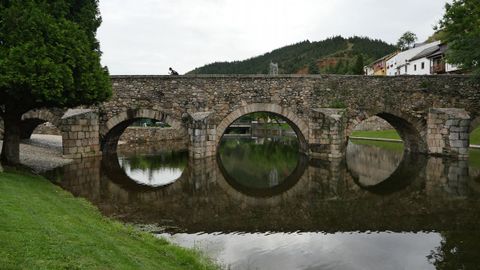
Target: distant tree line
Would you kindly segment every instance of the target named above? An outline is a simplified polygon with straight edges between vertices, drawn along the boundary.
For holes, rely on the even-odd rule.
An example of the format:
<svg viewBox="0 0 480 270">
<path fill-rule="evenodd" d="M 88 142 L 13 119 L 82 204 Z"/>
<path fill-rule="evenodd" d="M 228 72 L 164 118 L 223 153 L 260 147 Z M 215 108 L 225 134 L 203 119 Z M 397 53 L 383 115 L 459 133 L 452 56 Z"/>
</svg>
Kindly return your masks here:
<svg viewBox="0 0 480 270">
<path fill-rule="evenodd" d="M 311 74 L 327 73 L 342 74 L 362 74 L 364 65 L 394 51 L 396 47 L 380 40 L 376 40 L 364 37 L 358 37 L 344 38 L 340 36 L 336 36 L 325 40 L 316 42 L 304 41 L 277 49 L 263 55 L 241 61 L 227 62 L 218 62 L 206 65 L 189 72 L 189 74 L 268 74 L 268 70 L 270 62 L 279 63 L 279 74 L 294 74 L 306 70 Z M 323 66 L 319 65 L 324 59 L 333 59 L 328 62 L 334 64 Z"/>
</svg>

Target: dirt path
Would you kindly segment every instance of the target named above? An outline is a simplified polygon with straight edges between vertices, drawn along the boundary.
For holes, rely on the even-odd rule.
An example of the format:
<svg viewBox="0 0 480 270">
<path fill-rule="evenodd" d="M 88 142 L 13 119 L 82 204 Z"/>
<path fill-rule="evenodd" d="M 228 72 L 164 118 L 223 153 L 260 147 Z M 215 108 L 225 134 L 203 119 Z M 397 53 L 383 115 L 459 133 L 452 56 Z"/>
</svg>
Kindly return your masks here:
<svg viewBox="0 0 480 270">
<path fill-rule="evenodd" d="M 21 163 L 31 168 L 36 172 L 43 172 L 72 162 L 72 159 L 66 159 L 62 157 L 62 137 L 55 135 L 49 135 L 33 134 L 31 139 L 23 141 L 20 146 L 20 157 Z M 0 151 L 3 143 L 0 139 Z"/>
</svg>

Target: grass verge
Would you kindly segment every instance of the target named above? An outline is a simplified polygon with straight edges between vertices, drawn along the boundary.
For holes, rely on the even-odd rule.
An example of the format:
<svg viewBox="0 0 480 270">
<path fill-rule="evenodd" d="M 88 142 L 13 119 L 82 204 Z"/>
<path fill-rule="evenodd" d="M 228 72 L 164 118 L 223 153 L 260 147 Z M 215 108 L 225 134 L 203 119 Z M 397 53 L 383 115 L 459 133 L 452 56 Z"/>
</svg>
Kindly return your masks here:
<svg viewBox="0 0 480 270">
<path fill-rule="evenodd" d="M 359 145 L 363 145 L 374 146 L 384 149 L 389 150 L 396 152 L 402 152 L 404 151 L 404 147 L 402 143 L 391 142 L 375 141 L 367 140 L 363 140 L 351 139 L 352 143 Z"/>
<path fill-rule="evenodd" d="M 147 233 L 141 232 L 132 227 L 102 216 L 100 212 L 91 204 L 85 200 L 75 197 L 41 177 L 19 172 L 0 173 L 0 269 L 203 269 L 217 269 L 215 265 L 194 251 L 175 246 L 162 239 L 158 239 Z"/>
<path fill-rule="evenodd" d="M 470 144 L 480 145 L 480 128 L 477 128 L 471 132 L 470 137 Z"/>
<path fill-rule="evenodd" d="M 353 131 L 351 135 L 351 136 L 356 137 L 376 138 L 389 139 L 400 139 L 400 137 L 396 131 L 394 130 L 379 130 L 377 131 Z"/>
<path fill-rule="evenodd" d="M 351 136 L 356 137 L 378 138 L 393 139 L 400 139 L 400 137 L 396 131 L 394 130 L 382 130 L 378 131 L 353 131 Z M 470 144 L 480 145 L 480 128 L 476 128 L 478 129 L 473 130 L 470 135 Z"/>
</svg>

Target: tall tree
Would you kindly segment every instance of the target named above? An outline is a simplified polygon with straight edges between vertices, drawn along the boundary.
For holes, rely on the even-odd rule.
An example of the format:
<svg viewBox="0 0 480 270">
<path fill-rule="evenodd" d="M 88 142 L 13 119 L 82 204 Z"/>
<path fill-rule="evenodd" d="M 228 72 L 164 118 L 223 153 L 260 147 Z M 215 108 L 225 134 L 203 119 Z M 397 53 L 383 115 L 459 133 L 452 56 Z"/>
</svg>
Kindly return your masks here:
<svg viewBox="0 0 480 270">
<path fill-rule="evenodd" d="M 332 74 L 341 74 L 343 72 L 344 68 L 344 61 L 341 59 L 339 59 L 332 70 Z"/>
<path fill-rule="evenodd" d="M 316 61 L 314 60 L 312 60 L 309 65 L 308 68 L 309 75 L 310 74 L 319 74 L 320 72 Z"/>
<path fill-rule="evenodd" d="M 107 69 L 101 66 L 99 44 L 96 38 L 96 31 L 101 22 L 98 7 L 98 0 L 0 0 L 0 116 L 4 121 L 4 138 L 1 156 L 1 160 L 7 164 L 15 165 L 19 163 L 20 122 L 22 114 L 34 108 L 51 107 L 74 107 L 82 104 L 87 105 L 106 100 L 111 94 L 111 86 Z"/>
<path fill-rule="evenodd" d="M 448 43 L 447 61 L 453 64 L 457 64 L 466 69 L 472 69 L 477 76 L 480 76 L 480 2 L 477 0 L 453 0 L 453 2 L 445 5 L 445 13 L 439 24 L 436 28 L 442 32 L 442 41 Z"/>
<path fill-rule="evenodd" d="M 407 31 L 400 37 L 397 43 L 397 48 L 403 51 L 404 50 L 406 50 L 412 47 L 417 39 L 418 39 L 416 35 L 413 32 Z"/>
<path fill-rule="evenodd" d="M 352 69 L 353 74 L 359 75 L 363 75 L 364 73 L 364 59 L 362 54 L 358 54 L 360 55 L 357 55 L 355 63 Z"/>
</svg>

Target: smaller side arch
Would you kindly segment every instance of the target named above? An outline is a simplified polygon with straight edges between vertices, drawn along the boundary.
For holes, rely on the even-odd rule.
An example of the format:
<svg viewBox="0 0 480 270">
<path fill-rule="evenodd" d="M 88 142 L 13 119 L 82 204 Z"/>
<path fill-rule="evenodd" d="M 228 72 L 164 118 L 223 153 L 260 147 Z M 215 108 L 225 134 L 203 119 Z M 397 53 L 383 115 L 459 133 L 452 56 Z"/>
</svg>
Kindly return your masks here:
<svg viewBox="0 0 480 270">
<path fill-rule="evenodd" d="M 126 128 L 139 119 L 152 119 L 167 123 L 174 128 L 178 130 L 182 134 L 186 135 L 187 131 L 180 121 L 172 118 L 168 113 L 161 111 L 149 109 L 128 109 L 109 119 L 105 124 L 100 127 L 100 131 L 101 149 L 104 154 L 112 153 L 116 152 L 118 140 Z"/>
<path fill-rule="evenodd" d="M 52 123 L 56 128 L 61 129 L 60 117 L 56 115 L 50 111 L 45 109 L 40 110 L 33 110 L 29 111 L 22 115 L 21 121 L 20 134 L 21 139 L 29 139 L 36 127 L 43 123 L 48 122 Z"/>
<path fill-rule="evenodd" d="M 257 112 L 267 112 L 275 114 L 283 117 L 292 128 L 295 132 L 298 138 L 301 152 L 308 153 L 308 124 L 289 109 L 276 104 L 266 103 L 253 103 L 248 105 L 240 107 L 229 114 L 220 122 L 216 129 L 216 134 L 218 135 L 216 139 L 216 145 L 218 146 L 223 135 L 228 127 L 236 120 L 242 116 L 252 113 Z"/>
</svg>

